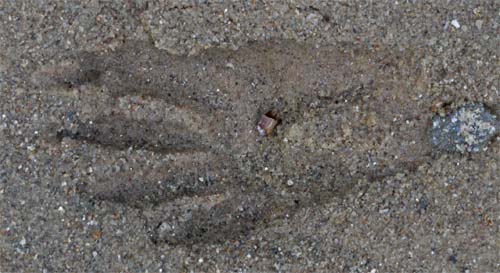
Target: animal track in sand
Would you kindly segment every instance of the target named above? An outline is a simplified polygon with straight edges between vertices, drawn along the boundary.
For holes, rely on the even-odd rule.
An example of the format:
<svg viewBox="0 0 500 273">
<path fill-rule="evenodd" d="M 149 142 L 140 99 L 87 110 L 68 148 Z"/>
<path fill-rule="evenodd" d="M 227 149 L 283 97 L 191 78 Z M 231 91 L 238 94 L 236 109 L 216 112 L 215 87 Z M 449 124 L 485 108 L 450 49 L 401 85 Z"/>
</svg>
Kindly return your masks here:
<svg viewBox="0 0 500 273">
<path fill-rule="evenodd" d="M 47 125 L 44 134 L 56 146 L 63 138 L 115 153 L 131 150 L 148 150 L 166 159 L 155 163 L 162 168 L 146 166 L 100 174 L 96 181 L 81 181 L 82 194 L 101 200 L 117 202 L 143 209 L 147 218 L 147 229 L 154 243 L 184 244 L 215 243 L 242 238 L 300 209 L 325 203 L 349 193 L 354 183 L 359 180 L 376 181 L 386 176 L 414 169 L 432 159 L 432 149 L 429 142 L 428 127 L 433 114 L 430 110 L 433 98 L 415 99 L 433 78 L 418 65 L 422 52 L 398 52 L 380 48 L 367 48 L 360 45 L 344 44 L 320 48 L 285 41 L 253 44 L 235 51 L 214 48 L 190 57 L 170 55 L 147 43 L 134 41 L 112 52 L 75 52 L 63 63 L 43 67 L 32 75 L 32 79 L 41 89 L 59 96 L 71 96 L 75 91 L 82 105 L 91 99 L 96 105 L 83 119 L 65 116 L 60 123 Z M 260 137 L 256 127 L 261 116 L 272 110 L 281 121 L 270 137 Z M 171 204 L 187 197 L 201 204 L 171 212 Z M 123 106 L 138 103 L 137 109 Z"/>
</svg>

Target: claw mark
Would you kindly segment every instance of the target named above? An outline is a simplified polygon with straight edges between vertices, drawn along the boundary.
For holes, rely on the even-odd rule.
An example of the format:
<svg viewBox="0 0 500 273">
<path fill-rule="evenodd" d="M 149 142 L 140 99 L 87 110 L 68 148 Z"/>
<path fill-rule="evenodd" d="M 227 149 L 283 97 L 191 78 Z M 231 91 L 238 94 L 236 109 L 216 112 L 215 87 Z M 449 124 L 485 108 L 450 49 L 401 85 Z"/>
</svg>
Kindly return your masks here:
<svg viewBox="0 0 500 273">
<path fill-rule="evenodd" d="M 147 121 L 140 121 L 128 120 L 118 117 L 101 117 L 100 119 L 89 124 L 78 122 L 74 128 L 58 130 L 56 135 L 59 140 L 66 137 L 76 140 L 84 141 L 119 150 L 125 150 L 131 148 L 149 150 L 165 154 L 189 152 L 206 152 L 209 150 L 208 145 L 204 145 L 202 137 L 192 133 L 188 133 L 187 129 L 179 124 L 167 123 L 169 124 Z"/>
<path fill-rule="evenodd" d="M 73 60 L 69 60 L 56 66 L 48 66 L 43 69 L 36 72 L 32 75 L 32 82 L 36 85 L 42 87 L 62 86 L 71 89 L 87 84 L 93 84 L 98 83 L 102 73 L 95 69 L 82 69 L 80 65 Z"/>
<path fill-rule="evenodd" d="M 157 243 L 166 243 L 171 245 L 186 244 L 195 244 L 200 242 L 213 243 L 222 243 L 235 238 L 239 238 L 247 236 L 258 226 L 262 227 L 267 225 L 274 216 L 275 211 L 267 209 L 279 207 L 286 210 L 290 216 L 295 210 L 297 206 L 293 204 L 278 203 L 274 195 L 262 194 L 239 194 L 209 208 L 203 208 L 193 211 L 183 218 L 173 221 L 162 221 L 156 224 L 156 226 L 150 227 L 152 240 Z"/>
</svg>

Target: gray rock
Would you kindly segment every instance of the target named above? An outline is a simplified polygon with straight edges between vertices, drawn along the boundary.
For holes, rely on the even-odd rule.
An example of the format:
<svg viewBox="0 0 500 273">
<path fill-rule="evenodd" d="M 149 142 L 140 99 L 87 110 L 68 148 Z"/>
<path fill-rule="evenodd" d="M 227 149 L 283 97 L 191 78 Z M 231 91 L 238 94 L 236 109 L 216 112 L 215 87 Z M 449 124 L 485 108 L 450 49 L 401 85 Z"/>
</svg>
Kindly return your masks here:
<svg viewBox="0 0 500 273">
<path fill-rule="evenodd" d="M 492 114 L 481 104 L 468 104 L 443 117 L 437 115 L 433 120 L 431 133 L 432 143 L 435 149 L 452 152 L 478 152 L 485 148 L 490 139 L 498 132 L 496 116 Z"/>
</svg>

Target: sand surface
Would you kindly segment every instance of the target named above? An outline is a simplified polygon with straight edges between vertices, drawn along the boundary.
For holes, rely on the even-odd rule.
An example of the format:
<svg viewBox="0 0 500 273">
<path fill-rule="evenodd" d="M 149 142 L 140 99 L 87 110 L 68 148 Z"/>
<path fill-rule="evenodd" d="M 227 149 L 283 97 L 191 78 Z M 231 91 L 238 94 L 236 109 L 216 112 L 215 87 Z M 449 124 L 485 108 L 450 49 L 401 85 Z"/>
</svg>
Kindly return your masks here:
<svg viewBox="0 0 500 273">
<path fill-rule="evenodd" d="M 93 1 L 4 1 L 0 3 L 0 234 L 0 272 L 500 272 L 500 134 L 473 148 L 479 152 L 459 152 L 434 146 L 430 131 L 436 116 L 444 116 L 468 104 L 482 105 L 493 116 L 500 116 L 499 66 L 500 2 L 494 1 L 245 1 L 132 1 Z M 260 136 L 257 125 L 266 113 L 278 123 L 268 136 Z"/>
</svg>

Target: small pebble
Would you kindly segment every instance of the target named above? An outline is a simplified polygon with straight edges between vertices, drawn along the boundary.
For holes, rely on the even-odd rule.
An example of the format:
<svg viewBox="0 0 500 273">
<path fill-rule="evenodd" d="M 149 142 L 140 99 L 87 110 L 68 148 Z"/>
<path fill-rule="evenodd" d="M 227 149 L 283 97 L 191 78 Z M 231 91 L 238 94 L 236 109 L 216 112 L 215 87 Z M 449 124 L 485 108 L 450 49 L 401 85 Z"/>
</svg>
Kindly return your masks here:
<svg viewBox="0 0 500 273">
<path fill-rule="evenodd" d="M 451 23 L 455 28 L 459 29 L 461 25 L 460 24 L 458 21 L 458 20 L 455 19 L 451 21 Z"/>
<path fill-rule="evenodd" d="M 479 31 L 480 30 L 482 29 L 483 21 L 483 20 L 477 20 L 475 23 L 475 24 Z"/>
<path fill-rule="evenodd" d="M 431 136 L 433 145 L 436 149 L 451 152 L 478 152 L 485 149 L 489 141 L 498 131 L 496 117 L 492 114 L 481 104 L 468 104 L 443 117 L 437 116 L 433 119 L 432 124 Z"/>
<path fill-rule="evenodd" d="M 272 132 L 275 127 L 278 123 L 278 120 L 274 118 L 270 112 L 269 112 L 264 115 L 261 118 L 258 124 L 257 129 L 260 135 L 263 136 L 269 136 Z"/>
</svg>

